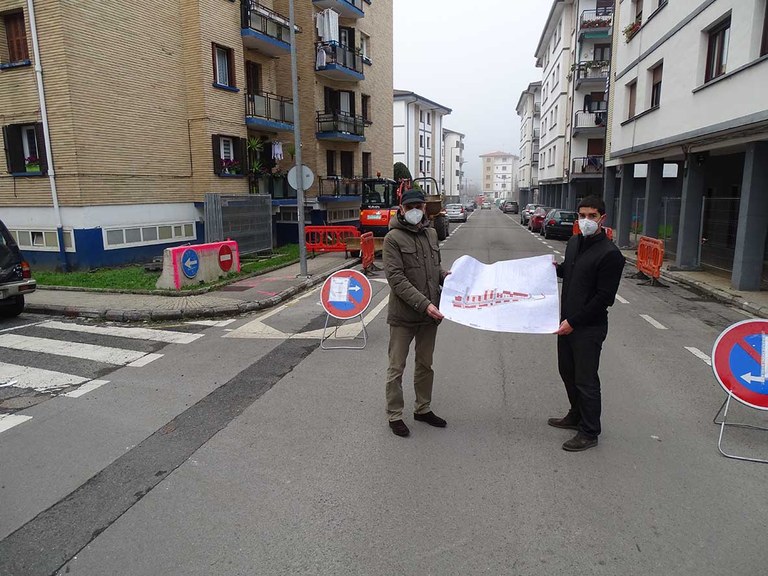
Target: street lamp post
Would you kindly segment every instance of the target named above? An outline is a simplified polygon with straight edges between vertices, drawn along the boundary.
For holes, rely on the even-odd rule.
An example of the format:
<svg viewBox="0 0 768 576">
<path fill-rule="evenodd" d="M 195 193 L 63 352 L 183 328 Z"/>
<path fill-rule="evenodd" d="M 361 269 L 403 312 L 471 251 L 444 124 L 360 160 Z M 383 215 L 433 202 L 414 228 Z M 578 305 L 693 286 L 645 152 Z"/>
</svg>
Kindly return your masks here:
<svg viewBox="0 0 768 576">
<path fill-rule="evenodd" d="M 297 189 L 297 212 L 300 265 L 299 276 L 308 277 L 305 235 L 304 208 L 304 182 L 302 166 L 300 119 L 299 112 L 299 100 L 296 43 L 295 22 L 294 0 L 289 0 L 289 22 L 290 28 L 291 68 L 293 104 L 294 137 Z"/>
</svg>

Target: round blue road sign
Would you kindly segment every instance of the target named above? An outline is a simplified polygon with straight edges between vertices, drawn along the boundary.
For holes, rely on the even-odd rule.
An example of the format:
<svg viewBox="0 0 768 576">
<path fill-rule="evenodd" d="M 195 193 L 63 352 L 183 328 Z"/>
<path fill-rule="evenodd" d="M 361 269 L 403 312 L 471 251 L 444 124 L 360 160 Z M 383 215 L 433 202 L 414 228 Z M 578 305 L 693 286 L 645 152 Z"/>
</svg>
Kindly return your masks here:
<svg viewBox="0 0 768 576">
<path fill-rule="evenodd" d="M 713 347 L 712 365 L 716 378 L 723 388 L 744 404 L 762 410 L 768 410 L 768 320 L 746 320 L 733 325 L 720 334 Z"/>
<path fill-rule="evenodd" d="M 361 273 L 354 270 L 342 270 L 331 275 L 325 282 L 321 291 L 321 301 L 324 308 L 331 316 L 340 319 L 349 319 L 363 313 L 370 304 L 372 296 L 372 290 L 369 280 Z"/>
<path fill-rule="evenodd" d="M 183 273 L 187 278 L 191 279 L 195 278 L 199 270 L 199 257 L 195 250 L 191 249 L 188 249 L 183 252 L 181 259 L 181 268 Z"/>
</svg>

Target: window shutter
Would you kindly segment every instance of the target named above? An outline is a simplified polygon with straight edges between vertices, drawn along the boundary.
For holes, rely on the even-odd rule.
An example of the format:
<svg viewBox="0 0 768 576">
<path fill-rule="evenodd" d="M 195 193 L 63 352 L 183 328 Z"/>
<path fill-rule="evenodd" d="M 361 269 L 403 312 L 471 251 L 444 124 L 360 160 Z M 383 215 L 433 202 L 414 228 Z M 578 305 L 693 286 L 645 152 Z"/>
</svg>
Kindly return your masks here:
<svg viewBox="0 0 768 576">
<path fill-rule="evenodd" d="M 9 173 L 22 173 L 26 171 L 21 134 L 21 125 L 8 125 L 3 127 L 3 132 L 5 151 L 6 155 L 7 167 Z"/>
<path fill-rule="evenodd" d="M 215 174 L 220 175 L 222 172 L 222 167 L 220 147 L 220 139 L 219 135 L 212 135 L 213 166 L 213 170 Z"/>
<path fill-rule="evenodd" d="M 4 16 L 5 23 L 6 35 L 10 62 L 17 62 L 29 59 L 28 46 L 26 35 L 25 22 L 23 12 L 20 12 Z"/>
<path fill-rule="evenodd" d="M 233 152 L 234 160 L 240 163 L 240 173 L 244 175 L 247 171 L 247 156 L 245 148 L 246 141 L 242 138 L 233 138 Z"/>
<path fill-rule="evenodd" d="M 41 174 L 47 174 L 48 165 L 47 164 L 47 160 L 44 131 L 42 123 L 37 123 L 35 126 L 35 131 L 37 147 L 38 157 L 40 161 Z"/>
</svg>

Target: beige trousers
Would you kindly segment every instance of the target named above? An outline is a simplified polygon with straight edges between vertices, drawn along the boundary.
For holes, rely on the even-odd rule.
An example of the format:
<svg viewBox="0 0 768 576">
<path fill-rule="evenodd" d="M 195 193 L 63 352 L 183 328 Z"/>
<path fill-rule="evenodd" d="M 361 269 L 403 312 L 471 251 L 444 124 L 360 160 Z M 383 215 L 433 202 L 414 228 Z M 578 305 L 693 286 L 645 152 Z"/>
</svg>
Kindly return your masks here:
<svg viewBox="0 0 768 576">
<path fill-rule="evenodd" d="M 422 414 L 430 411 L 430 407 L 434 376 L 432 368 L 433 356 L 438 325 L 430 323 L 413 327 L 395 326 L 390 326 L 390 336 L 388 352 L 389 356 L 389 366 L 387 372 L 386 390 L 387 412 L 389 421 L 402 420 L 404 405 L 402 379 L 411 342 L 415 339 L 415 361 L 414 380 L 415 398 L 414 413 Z"/>
</svg>

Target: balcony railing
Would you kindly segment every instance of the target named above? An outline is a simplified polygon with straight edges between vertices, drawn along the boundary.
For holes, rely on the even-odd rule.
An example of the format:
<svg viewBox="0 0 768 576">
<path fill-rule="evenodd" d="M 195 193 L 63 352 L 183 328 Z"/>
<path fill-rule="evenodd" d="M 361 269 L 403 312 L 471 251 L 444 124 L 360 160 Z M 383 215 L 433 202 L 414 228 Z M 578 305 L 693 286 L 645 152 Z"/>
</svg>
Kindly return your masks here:
<svg viewBox="0 0 768 576">
<path fill-rule="evenodd" d="M 243 0 L 241 6 L 241 26 L 243 30 L 242 34 L 245 46 L 258 50 L 271 56 L 277 56 L 290 53 L 290 27 L 289 18 L 276 12 L 254 0 Z M 296 32 L 300 32 L 298 26 Z"/>
<path fill-rule="evenodd" d="M 599 33 L 601 35 L 609 31 L 612 25 L 613 11 L 613 7 L 606 7 L 595 10 L 584 10 L 581 14 L 579 28 L 579 34 Z"/>
<path fill-rule="evenodd" d="M 318 7 L 325 9 L 330 8 L 338 12 L 341 17 L 355 19 L 363 18 L 364 16 L 363 0 L 313 0 L 313 4 Z"/>
<path fill-rule="evenodd" d="M 251 181 L 251 193 L 256 194 L 269 194 L 274 200 L 297 199 L 297 191 L 289 185 L 286 177 L 277 177 L 269 175 L 265 175 L 258 177 L 254 177 Z"/>
<path fill-rule="evenodd" d="M 337 176 L 328 176 L 319 180 L 319 196 L 327 196 L 342 197 L 347 196 L 361 196 L 363 188 L 363 180 L 360 178 L 349 178 Z"/>
<path fill-rule="evenodd" d="M 540 138 L 540 130 L 539 128 L 535 128 L 534 130 L 533 128 L 533 133 L 532 137 L 535 141 L 536 140 Z"/>
<path fill-rule="evenodd" d="M 334 80 L 341 81 L 349 81 L 356 82 L 364 79 L 363 64 L 363 58 L 359 51 L 337 42 L 332 41 L 330 42 L 318 42 L 316 48 L 317 48 L 316 59 L 316 71 L 322 75 Z"/>
<path fill-rule="evenodd" d="M 600 156 L 593 155 L 593 156 L 582 157 L 573 159 L 572 175 L 601 175 L 603 172 L 604 156 L 600 155 Z"/>
<path fill-rule="evenodd" d="M 356 116 L 343 112 L 317 112 L 317 135 L 318 139 L 345 141 L 361 142 L 365 140 L 365 127 L 371 123 L 360 116 Z"/>
<path fill-rule="evenodd" d="M 249 124 L 256 124 L 265 127 L 273 127 L 277 129 L 283 129 L 292 130 L 294 121 L 293 112 L 293 101 L 288 98 L 266 92 L 255 94 L 246 94 L 246 116 Z"/>
<path fill-rule="evenodd" d="M 583 82 L 598 83 L 602 81 L 604 83 L 610 72 L 610 61 L 587 61 L 585 62 L 581 62 L 575 65 L 576 79 L 576 87 L 578 88 Z"/>
<path fill-rule="evenodd" d="M 598 111 L 594 112 L 586 111 L 577 111 L 575 115 L 574 128 L 574 134 L 577 129 L 604 129 L 606 124 L 607 116 L 607 111 Z"/>
</svg>

